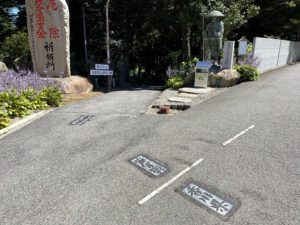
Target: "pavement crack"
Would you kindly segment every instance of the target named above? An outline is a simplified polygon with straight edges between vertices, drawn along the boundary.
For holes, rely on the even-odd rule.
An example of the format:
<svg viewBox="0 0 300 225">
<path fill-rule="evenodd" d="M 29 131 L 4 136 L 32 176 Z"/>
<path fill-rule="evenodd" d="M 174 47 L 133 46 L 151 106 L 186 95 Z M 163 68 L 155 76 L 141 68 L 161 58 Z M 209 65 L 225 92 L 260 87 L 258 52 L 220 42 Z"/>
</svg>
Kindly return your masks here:
<svg viewBox="0 0 300 225">
<path fill-rule="evenodd" d="M 218 145 L 222 144 L 218 142 L 210 139 L 199 137 L 194 140 L 196 140 L 202 142 L 207 143 L 211 145 Z"/>
</svg>

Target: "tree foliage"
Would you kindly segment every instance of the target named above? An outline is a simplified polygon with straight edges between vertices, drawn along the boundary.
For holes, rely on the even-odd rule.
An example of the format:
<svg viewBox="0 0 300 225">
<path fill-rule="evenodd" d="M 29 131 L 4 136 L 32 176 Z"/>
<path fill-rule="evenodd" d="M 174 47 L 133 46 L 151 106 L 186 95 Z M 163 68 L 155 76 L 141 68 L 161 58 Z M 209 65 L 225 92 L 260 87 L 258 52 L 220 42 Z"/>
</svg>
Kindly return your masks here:
<svg viewBox="0 0 300 225">
<path fill-rule="evenodd" d="M 24 1 L 20 0 L 2 0 L 0 7 L 0 61 L 4 61 L 7 65 L 7 66 L 12 67 L 16 61 L 18 65 L 26 63 L 25 67 L 31 67 L 30 58 L 30 54 L 28 38 L 27 34 L 26 21 L 26 16 L 24 4 Z M 18 11 L 18 15 L 12 14 L 12 8 Z"/>
<path fill-rule="evenodd" d="M 225 28 L 225 36 L 226 36 L 231 33 L 236 29 L 241 27 L 247 23 L 249 19 L 259 14 L 260 7 L 259 6 L 254 4 L 255 0 L 240 0 L 236 1 L 228 0 L 208 0 L 208 8 L 211 9 L 215 9 L 221 11 L 225 16 L 224 22 Z"/>
<path fill-rule="evenodd" d="M 300 0 L 286 1 L 288 0 L 276 0 L 270 1 L 256 0 L 255 4 L 259 5 L 261 9 L 260 14 L 255 17 L 251 19 L 245 27 L 238 32 L 246 33 L 249 38 L 252 38 L 256 36 L 272 36 L 290 40 L 296 40 L 300 41 Z"/>
<path fill-rule="evenodd" d="M 8 67 L 13 67 L 14 65 L 25 68 L 30 68 L 32 67 L 30 61 L 30 51 L 29 47 L 28 36 L 26 32 L 21 31 L 17 31 L 17 32 L 7 37 L 6 37 L 1 46 L 0 51 L 0 61 L 1 61 L 5 62 Z"/>
<path fill-rule="evenodd" d="M 162 83 L 165 79 L 165 71 L 167 67 L 185 61 L 191 64 L 190 60 L 196 56 L 201 58 L 203 10 L 206 14 L 213 10 L 220 10 L 225 16 L 224 20 L 225 28 L 225 38 L 236 40 L 243 36 L 247 36 L 250 41 L 255 36 L 272 35 L 294 40 L 300 39 L 300 0 L 276 0 L 272 1 L 256 0 L 154 0 L 126 0 L 111 0 L 110 12 L 110 28 L 112 61 L 116 66 L 122 57 L 127 70 L 135 70 L 137 75 L 143 71 L 143 80 L 149 80 L 153 83 Z M 71 64 L 73 74 L 83 74 L 87 72 L 84 54 L 83 13 L 85 14 L 88 54 L 89 62 L 106 62 L 106 41 L 105 8 L 106 0 L 78 0 L 69 2 L 71 34 Z M 0 4 L 0 44 L 5 43 L 6 47 L 1 47 L 0 55 L 10 55 L 8 61 L 9 66 L 14 58 L 24 55 L 22 44 L 20 42 L 20 48 L 16 47 L 13 54 L 7 46 L 11 45 L 16 35 L 22 40 L 23 36 L 18 31 L 26 32 L 26 17 L 23 0 L 2 0 Z M 18 17 L 13 16 L 10 12 L 11 6 L 19 9 Z M 210 22 L 205 18 L 206 23 Z"/>
</svg>

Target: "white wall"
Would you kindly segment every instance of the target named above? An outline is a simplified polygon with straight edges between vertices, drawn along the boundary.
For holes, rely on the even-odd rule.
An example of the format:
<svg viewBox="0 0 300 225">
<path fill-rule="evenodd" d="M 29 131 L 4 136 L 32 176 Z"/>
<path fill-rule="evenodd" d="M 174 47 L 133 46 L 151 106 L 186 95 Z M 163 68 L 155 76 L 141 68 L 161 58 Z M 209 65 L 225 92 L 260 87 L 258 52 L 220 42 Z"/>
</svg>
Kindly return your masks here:
<svg viewBox="0 0 300 225">
<path fill-rule="evenodd" d="M 300 60 L 300 42 L 294 42 L 283 40 L 264 38 L 254 38 L 254 57 L 258 57 L 262 63 L 258 67 L 259 72 L 263 72 L 277 68 L 285 65 L 291 62 L 298 61 Z"/>
<path fill-rule="evenodd" d="M 300 42 L 292 42 L 291 45 L 291 53 L 289 58 L 289 62 L 299 61 L 300 59 Z"/>
<path fill-rule="evenodd" d="M 277 67 L 283 66 L 289 63 L 289 59 L 291 44 L 293 42 L 282 40 L 280 43 L 280 47 L 278 57 Z"/>
</svg>

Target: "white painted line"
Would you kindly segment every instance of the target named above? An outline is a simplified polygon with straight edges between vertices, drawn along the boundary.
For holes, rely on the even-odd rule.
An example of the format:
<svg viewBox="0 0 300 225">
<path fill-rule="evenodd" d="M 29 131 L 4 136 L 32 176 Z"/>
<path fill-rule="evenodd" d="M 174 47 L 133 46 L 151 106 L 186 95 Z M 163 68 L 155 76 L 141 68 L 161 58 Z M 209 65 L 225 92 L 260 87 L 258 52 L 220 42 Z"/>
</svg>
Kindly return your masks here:
<svg viewBox="0 0 300 225">
<path fill-rule="evenodd" d="M 165 188 L 171 184 L 183 175 L 193 168 L 200 164 L 204 159 L 201 158 L 198 160 L 190 166 L 182 171 L 170 180 L 164 184 L 162 185 L 151 193 L 137 203 L 140 205 L 141 205 L 148 201 L 149 200 Z"/>
<path fill-rule="evenodd" d="M 228 145 L 229 144 L 233 141 L 235 140 L 246 133 L 250 130 L 254 128 L 256 126 L 254 125 L 251 126 L 237 135 L 227 141 L 222 144 L 224 146 Z"/>
</svg>

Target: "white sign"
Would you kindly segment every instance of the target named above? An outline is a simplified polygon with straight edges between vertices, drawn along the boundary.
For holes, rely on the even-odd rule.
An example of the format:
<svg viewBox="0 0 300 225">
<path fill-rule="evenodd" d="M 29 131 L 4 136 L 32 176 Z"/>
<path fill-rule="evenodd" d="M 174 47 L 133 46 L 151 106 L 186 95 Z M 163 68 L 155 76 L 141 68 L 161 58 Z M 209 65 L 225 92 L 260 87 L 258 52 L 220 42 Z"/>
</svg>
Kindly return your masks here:
<svg viewBox="0 0 300 225">
<path fill-rule="evenodd" d="M 113 70 L 91 70 L 90 73 L 91 76 L 95 75 L 96 76 L 113 76 Z"/>
<path fill-rule="evenodd" d="M 233 67 L 234 50 L 235 42 L 233 41 L 226 41 L 224 45 L 224 49 L 223 64 L 222 68 L 225 69 L 232 69 Z"/>
<path fill-rule="evenodd" d="M 132 163 L 139 168 L 143 169 L 151 175 L 157 177 L 168 171 L 169 170 L 158 163 L 152 160 L 151 160 L 144 156 L 140 155 L 130 160 L 131 164 Z"/>
<path fill-rule="evenodd" d="M 98 70 L 109 70 L 109 65 L 105 64 L 95 64 L 95 69 Z"/>
<path fill-rule="evenodd" d="M 241 55 L 246 55 L 247 53 L 247 41 L 240 41 L 239 44 L 239 50 L 238 54 Z"/>
<path fill-rule="evenodd" d="M 236 207 L 234 204 L 210 192 L 196 184 L 192 182 L 183 189 L 182 192 L 189 197 L 194 200 L 198 203 L 206 207 L 224 218 L 225 218 L 229 217 Z"/>
</svg>

